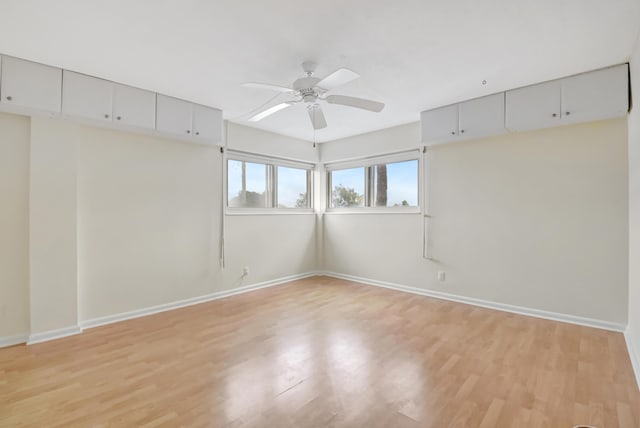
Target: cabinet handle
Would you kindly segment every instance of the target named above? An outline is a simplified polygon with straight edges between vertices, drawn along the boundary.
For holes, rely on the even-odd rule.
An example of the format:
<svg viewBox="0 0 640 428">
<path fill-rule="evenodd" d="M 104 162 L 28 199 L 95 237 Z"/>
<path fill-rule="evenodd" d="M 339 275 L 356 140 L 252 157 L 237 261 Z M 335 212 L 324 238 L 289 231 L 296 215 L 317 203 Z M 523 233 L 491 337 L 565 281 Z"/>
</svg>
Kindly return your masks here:
<svg viewBox="0 0 640 428">
<path fill-rule="evenodd" d="M 109 114 L 105 114 L 104 116 L 105 118 L 109 118 Z"/>
<path fill-rule="evenodd" d="M 460 133 L 464 133 L 466 131 L 464 130 L 460 130 Z"/>
<path fill-rule="evenodd" d="M 116 120 L 117 118 L 117 120 L 121 120 L 121 116 L 117 116 Z"/>
<path fill-rule="evenodd" d="M 570 115 L 570 113 L 571 112 L 567 111 L 565 113 L 566 116 Z"/>
<path fill-rule="evenodd" d="M 12 96 L 7 96 L 6 98 L 8 101 L 12 101 Z"/>
<path fill-rule="evenodd" d="M 188 135 L 189 134 L 192 132 L 189 130 L 186 131 Z"/>
<path fill-rule="evenodd" d="M 552 117 L 557 117 L 557 115 L 558 114 L 554 113 L 553 112 Z"/>
<path fill-rule="evenodd" d="M 200 135 L 200 133 L 198 132 L 196 132 L 195 135 Z"/>
<path fill-rule="evenodd" d="M 453 131 L 452 130 L 451 135 L 455 135 L 455 131 Z"/>
</svg>

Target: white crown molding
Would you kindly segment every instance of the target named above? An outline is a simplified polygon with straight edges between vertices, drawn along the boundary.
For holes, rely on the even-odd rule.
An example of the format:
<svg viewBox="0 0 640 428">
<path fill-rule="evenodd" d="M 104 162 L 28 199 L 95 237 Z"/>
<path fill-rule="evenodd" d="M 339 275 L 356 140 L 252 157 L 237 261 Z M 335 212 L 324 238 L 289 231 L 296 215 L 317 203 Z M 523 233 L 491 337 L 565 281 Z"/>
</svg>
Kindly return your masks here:
<svg viewBox="0 0 640 428">
<path fill-rule="evenodd" d="M 419 288 L 366 278 L 333 272 L 324 272 L 322 275 L 349 280 L 361 283 L 405 292 L 430 297 L 497 310 L 523 315 L 585 326 L 619 332 L 624 332 L 626 326 L 622 324 L 601 320 L 547 311 L 484 300 L 431 290 Z"/>
<path fill-rule="evenodd" d="M 26 343 L 29 337 L 28 333 L 22 333 L 24 334 L 19 334 L 8 336 L 0 336 L 0 348 L 8 347 L 19 344 Z"/>
<path fill-rule="evenodd" d="M 59 329 L 51 330 L 33 334 L 30 334 L 27 341 L 27 345 L 35 344 L 61 338 L 82 333 L 81 326 L 75 325 Z"/>
<path fill-rule="evenodd" d="M 193 305 L 248 292 L 277 285 L 288 282 L 314 276 L 321 275 L 317 272 L 305 272 L 307 273 L 298 274 L 267 281 L 247 285 L 242 287 L 216 292 L 210 294 L 154 306 L 97 318 L 90 319 L 80 322 L 82 329 L 86 329 L 149 315 Z"/>
</svg>

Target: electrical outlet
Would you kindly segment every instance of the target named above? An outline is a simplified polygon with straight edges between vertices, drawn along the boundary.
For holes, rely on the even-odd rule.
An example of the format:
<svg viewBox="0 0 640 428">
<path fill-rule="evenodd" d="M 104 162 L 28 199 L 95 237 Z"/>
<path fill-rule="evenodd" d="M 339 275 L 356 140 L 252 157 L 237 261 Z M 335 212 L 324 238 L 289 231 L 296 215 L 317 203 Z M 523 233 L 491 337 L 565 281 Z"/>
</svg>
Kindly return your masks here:
<svg viewBox="0 0 640 428">
<path fill-rule="evenodd" d="M 242 271 L 242 276 L 244 277 L 249 275 L 250 271 L 249 272 L 249 267 L 245 266 Z"/>
<path fill-rule="evenodd" d="M 438 271 L 438 279 L 440 282 L 444 282 L 446 278 L 446 276 L 445 271 Z"/>
</svg>

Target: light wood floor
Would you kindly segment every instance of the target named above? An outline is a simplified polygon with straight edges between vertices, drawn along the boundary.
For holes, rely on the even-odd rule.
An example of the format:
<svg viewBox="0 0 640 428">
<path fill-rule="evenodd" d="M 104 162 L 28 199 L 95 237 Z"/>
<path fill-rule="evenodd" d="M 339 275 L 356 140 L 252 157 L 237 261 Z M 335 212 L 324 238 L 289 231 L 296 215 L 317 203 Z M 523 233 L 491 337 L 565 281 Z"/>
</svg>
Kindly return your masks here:
<svg viewBox="0 0 640 428">
<path fill-rule="evenodd" d="M 533 426 L 568 427 L 581 423 L 604 427 L 635 427 L 640 425 L 640 400 L 622 334 L 510 314 L 322 277 L 317 277 L 165 313 L 88 330 L 80 335 L 38 345 L 0 349 L 0 426 L 72 427 L 76 426 L 299 427 L 524 427 Z"/>
</svg>

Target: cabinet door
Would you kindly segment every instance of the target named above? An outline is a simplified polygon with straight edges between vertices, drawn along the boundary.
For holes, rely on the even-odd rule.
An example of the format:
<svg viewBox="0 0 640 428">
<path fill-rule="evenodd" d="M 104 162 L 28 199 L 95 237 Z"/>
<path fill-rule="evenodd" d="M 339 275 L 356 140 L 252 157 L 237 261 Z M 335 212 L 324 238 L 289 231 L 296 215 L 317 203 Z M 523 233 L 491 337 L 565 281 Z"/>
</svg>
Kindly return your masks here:
<svg viewBox="0 0 640 428">
<path fill-rule="evenodd" d="M 62 112 L 69 115 L 91 119 L 111 122 L 113 89 L 113 83 L 105 80 L 86 75 L 64 70 L 63 77 Z"/>
<path fill-rule="evenodd" d="M 562 79 L 562 123 L 573 123 L 617 117 L 626 115 L 628 110 L 628 65 L 621 65 Z"/>
<path fill-rule="evenodd" d="M 474 138 L 483 136 L 499 134 L 505 132 L 505 122 L 504 103 L 505 95 L 504 92 L 464 102 L 459 104 L 460 126 L 460 136 L 466 138 Z"/>
<path fill-rule="evenodd" d="M 62 69 L 5 56 L 2 60 L 1 99 L 2 104 L 17 106 L 52 112 L 61 112 L 61 99 Z"/>
<path fill-rule="evenodd" d="M 432 110 L 421 112 L 421 136 L 422 142 L 426 144 L 455 140 L 458 133 L 458 105 L 451 105 Z"/>
<path fill-rule="evenodd" d="M 115 122 L 138 127 L 150 129 L 155 129 L 156 113 L 156 93 L 120 84 L 114 84 L 113 103 L 113 117 Z"/>
<path fill-rule="evenodd" d="M 557 80 L 512 90 L 506 92 L 506 101 L 505 118 L 506 128 L 512 131 L 521 131 L 555 126 L 560 125 L 561 87 L 561 82 Z"/>
<path fill-rule="evenodd" d="M 186 101 L 159 94 L 157 96 L 157 117 L 156 130 L 181 135 L 191 135 L 192 129 L 192 104 Z"/>
<path fill-rule="evenodd" d="M 222 112 L 219 110 L 199 105 L 193 105 L 193 132 L 195 136 L 213 143 L 217 143 L 221 141 L 222 133 Z"/>
</svg>

